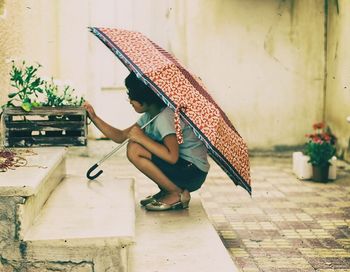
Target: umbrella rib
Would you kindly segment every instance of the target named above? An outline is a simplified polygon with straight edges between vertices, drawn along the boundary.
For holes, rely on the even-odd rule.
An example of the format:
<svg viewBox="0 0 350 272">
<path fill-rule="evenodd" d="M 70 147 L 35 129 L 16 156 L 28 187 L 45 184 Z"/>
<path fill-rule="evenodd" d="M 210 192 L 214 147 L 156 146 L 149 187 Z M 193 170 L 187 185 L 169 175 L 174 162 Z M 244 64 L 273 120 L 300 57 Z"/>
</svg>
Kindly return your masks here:
<svg viewBox="0 0 350 272">
<path fill-rule="evenodd" d="M 143 75 L 143 74 L 139 68 L 134 64 L 126 54 L 124 54 L 122 50 L 117 46 L 116 46 L 114 42 L 110 40 L 110 38 L 97 28 L 95 27 L 89 27 L 90 31 L 98 37 L 118 58 L 120 58 L 119 54 L 123 56 L 127 62 L 127 64 L 125 61 L 121 61 L 126 65 L 126 67 L 135 72 Z"/>
</svg>

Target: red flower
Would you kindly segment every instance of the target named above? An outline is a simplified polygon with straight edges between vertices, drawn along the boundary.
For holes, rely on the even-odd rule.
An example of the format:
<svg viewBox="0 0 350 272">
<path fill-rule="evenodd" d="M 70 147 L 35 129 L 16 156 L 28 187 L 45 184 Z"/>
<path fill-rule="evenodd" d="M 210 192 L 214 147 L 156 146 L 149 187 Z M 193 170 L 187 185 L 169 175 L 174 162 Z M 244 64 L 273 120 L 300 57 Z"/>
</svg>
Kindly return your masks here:
<svg viewBox="0 0 350 272">
<path fill-rule="evenodd" d="M 324 127 L 324 123 L 322 122 L 317 123 L 313 124 L 313 128 L 314 130 L 319 129 L 323 129 Z"/>
<path fill-rule="evenodd" d="M 312 141 L 317 144 L 322 144 L 323 141 L 322 140 L 319 136 L 314 136 L 316 137 L 313 137 Z"/>
<path fill-rule="evenodd" d="M 306 134 L 308 141 L 306 145 L 305 154 L 307 154 L 310 158 L 309 162 L 313 165 L 329 165 L 329 160 L 335 155 L 336 151 L 335 144 L 336 138 L 331 132 L 329 128 L 325 129 L 326 127 L 324 123 L 317 123 L 313 125 L 314 131 L 312 134 Z"/>
<path fill-rule="evenodd" d="M 327 133 L 325 133 L 323 134 L 323 138 L 326 142 L 330 142 L 331 140 L 330 134 L 329 136 Z"/>
</svg>

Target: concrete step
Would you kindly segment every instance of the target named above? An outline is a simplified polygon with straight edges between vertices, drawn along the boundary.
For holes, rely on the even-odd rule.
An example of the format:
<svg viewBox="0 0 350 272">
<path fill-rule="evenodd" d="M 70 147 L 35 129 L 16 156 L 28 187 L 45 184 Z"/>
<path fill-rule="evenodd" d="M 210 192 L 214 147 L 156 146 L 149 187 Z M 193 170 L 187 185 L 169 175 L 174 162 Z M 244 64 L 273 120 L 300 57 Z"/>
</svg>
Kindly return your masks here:
<svg viewBox="0 0 350 272">
<path fill-rule="evenodd" d="M 21 238 L 38 214 L 51 193 L 61 181 L 66 174 L 65 165 L 66 148 L 62 147 L 49 147 L 45 148 L 34 148 L 28 149 L 18 148 L 12 149 L 27 160 L 27 165 L 23 167 L 19 167 L 14 170 L 9 170 L 1 174 L 0 183 L 0 201 L 2 205 L 0 206 L 1 212 L 5 213 L 11 210 L 15 210 L 15 216 L 12 217 L 8 216 L 6 221 L 1 222 L 4 227 L 11 229 L 11 225 L 15 225 L 16 231 L 15 236 Z"/>
<path fill-rule="evenodd" d="M 148 272 L 163 272 L 192 271 L 211 272 L 215 271 L 226 272 L 234 272 L 239 270 L 235 265 L 211 223 L 209 221 L 201 203 L 198 193 L 192 193 L 192 198 L 189 209 L 160 212 L 150 212 L 138 206 L 136 209 L 137 220 L 136 221 L 136 242 L 131 251 L 129 267 L 131 272 L 147 271 Z"/>
<path fill-rule="evenodd" d="M 85 177 L 68 175 L 59 185 L 52 194 L 32 226 L 23 237 L 24 248 L 24 255 L 26 260 L 35 264 L 39 262 L 44 269 L 52 269 L 51 265 L 59 263 L 73 264 L 86 266 L 84 271 L 127 271 L 127 263 L 129 246 L 134 242 L 135 223 L 134 182 L 132 178 L 116 179 L 108 178 L 108 176 L 102 176 L 96 181 L 88 181 Z"/>
</svg>

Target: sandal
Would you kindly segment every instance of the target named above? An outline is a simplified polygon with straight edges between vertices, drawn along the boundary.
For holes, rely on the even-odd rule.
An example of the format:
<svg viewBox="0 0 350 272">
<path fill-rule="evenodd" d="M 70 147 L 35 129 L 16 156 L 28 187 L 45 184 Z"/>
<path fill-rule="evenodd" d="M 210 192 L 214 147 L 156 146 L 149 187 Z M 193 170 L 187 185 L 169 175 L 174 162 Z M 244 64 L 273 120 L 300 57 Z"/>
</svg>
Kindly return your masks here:
<svg viewBox="0 0 350 272">
<path fill-rule="evenodd" d="M 146 206 L 146 205 L 156 201 L 165 195 L 165 192 L 161 190 L 161 191 L 153 195 L 148 196 L 144 199 L 140 200 L 140 205 L 142 206 Z"/>
<path fill-rule="evenodd" d="M 184 209 L 188 208 L 191 197 L 187 190 L 188 195 L 189 196 L 185 197 L 183 192 L 179 194 L 180 199 L 178 202 L 171 204 L 167 204 L 157 200 L 146 205 L 145 208 L 149 211 L 162 211 L 173 210 Z"/>
</svg>

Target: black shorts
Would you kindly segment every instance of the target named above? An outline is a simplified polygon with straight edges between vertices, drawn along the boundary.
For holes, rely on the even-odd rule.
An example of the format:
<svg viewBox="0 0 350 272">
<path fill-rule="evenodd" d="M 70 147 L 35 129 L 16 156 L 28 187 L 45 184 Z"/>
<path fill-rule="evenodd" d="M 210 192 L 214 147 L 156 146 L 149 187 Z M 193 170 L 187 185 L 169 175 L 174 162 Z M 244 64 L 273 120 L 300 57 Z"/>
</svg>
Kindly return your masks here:
<svg viewBox="0 0 350 272">
<path fill-rule="evenodd" d="M 196 166 L 192 163 L 180 158 L 178 160 L 175 164 L 171 164 L 167 162 L 152 154 L 152 158 L 151 159 L 154 164 L 175 184 L 182 189 L 186 189 L 190 192 L 197 190 L 201 187 L 205 180 L 208 172 L 203 172 Z"/>
</svg>

